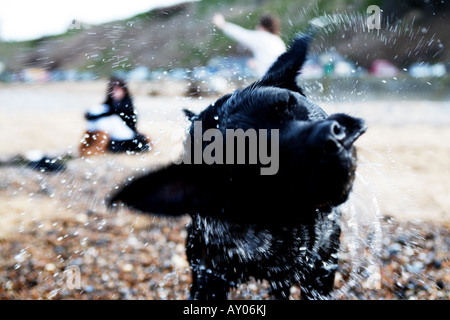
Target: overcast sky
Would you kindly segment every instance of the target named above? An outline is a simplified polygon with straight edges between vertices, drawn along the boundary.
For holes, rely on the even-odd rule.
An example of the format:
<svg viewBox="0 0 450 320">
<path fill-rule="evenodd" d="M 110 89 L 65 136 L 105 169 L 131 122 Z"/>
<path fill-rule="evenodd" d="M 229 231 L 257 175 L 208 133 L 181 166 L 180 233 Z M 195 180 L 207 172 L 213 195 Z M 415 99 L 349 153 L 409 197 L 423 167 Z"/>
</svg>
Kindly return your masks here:
<svg viewBox="0 0 450 320">
<path fill-rule="evenodd" d="M 0 39 L 13 41 L 34 39 L 46 35 L 51 35 L 65 32 L 70 24 L 74 19 L 91 24 L 98 24 L 114 20 L 128 18 L 136 14 L 158 7 L 163 7 L 185 1 L 179 0 L 127 0 L 123 1 L 105 0 L 40 0 L 36 1 L 30 0 L 3 0 L 0 6 Z"/>
</svg>

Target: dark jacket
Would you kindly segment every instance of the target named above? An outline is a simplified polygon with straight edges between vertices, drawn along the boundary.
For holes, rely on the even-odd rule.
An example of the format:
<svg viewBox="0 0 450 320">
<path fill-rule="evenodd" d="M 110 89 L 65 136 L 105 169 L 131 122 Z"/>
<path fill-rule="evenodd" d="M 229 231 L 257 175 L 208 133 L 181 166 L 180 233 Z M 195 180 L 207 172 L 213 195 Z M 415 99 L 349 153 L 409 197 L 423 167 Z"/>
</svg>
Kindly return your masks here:
<svg viewBox="0 0 450 320">
<path fill-rule="evenodd" d="M 114 114 L 120 116 L 122 120 L 123 120 L 130 129 L 137 133 L 137 125 L 136 127 L 137 119 L 137 115 L 134 109 L 132 99 L 128 97 L 126 97 L 120 101 L 116 101 L 111 99 L 104 104 L 109 108 L 106 112 L 96 115 L 89 113 L 90 112 L 85 113 L 85 118 L 88 120 L 96 120 L 100 118 L 110 116 Z"/>
</svg>

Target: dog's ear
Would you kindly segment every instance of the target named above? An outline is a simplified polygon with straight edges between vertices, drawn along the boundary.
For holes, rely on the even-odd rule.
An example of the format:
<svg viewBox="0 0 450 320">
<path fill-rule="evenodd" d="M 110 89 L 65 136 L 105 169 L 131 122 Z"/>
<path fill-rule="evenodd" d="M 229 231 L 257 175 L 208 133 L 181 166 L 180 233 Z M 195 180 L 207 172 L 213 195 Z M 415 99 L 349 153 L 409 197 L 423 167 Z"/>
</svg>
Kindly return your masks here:
<svg viewBox="0 0 450 320">
<path fill-rule="evenodd" d="M 311 34 L 309 33 L 305 35 L 300 35 L 296 37 L 287 52 L 281 55 L 262 78 L 262 79 L 255 84 L 258 86 L 270 86 L 288 89 L 293 91 L 298 92 L 304 96 L 301 88 L 297 85 L 296 80 L 301 68 L 305 62 L 311 36 Z"/>
<path fill-rule="evenodd" d="M 198 115 L 191 111 L 187 109 L 182 109 L 188 119 L 192 122 L 196 120 L 198 116 Z"/>
<path fill-rule="evenodd" d="M 109 206 L 122 202 L 128 206 L 146 213 L 158 214 L 172 216 L 180 216 L 192 212 L 196 208 L 200 208 L 214 202 L 208 195 L 208 188 L 202 188 L 201 185 L 208 185 L 207 181 L 201 180 L 206 176 L 201 174 L 201 166 L 178 164 L 180 165 L 173 164 L 165 168 L 136 179 L 122 187 L 109 201 Z"/>
</svg>

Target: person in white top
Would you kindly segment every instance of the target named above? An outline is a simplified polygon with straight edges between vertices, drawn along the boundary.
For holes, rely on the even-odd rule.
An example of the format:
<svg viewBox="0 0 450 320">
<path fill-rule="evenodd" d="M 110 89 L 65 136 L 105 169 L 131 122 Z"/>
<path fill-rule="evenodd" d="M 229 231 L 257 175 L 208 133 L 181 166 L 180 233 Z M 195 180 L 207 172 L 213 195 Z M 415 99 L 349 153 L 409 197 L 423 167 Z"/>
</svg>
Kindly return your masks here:
<svg viewBox="0 0 450 320">
<path fill-rule="evenodd" d="M 279 35 L 280 25 L 279 21 L 273 16 L 269 14 L 265 14 L 261 16 L 255 30 L 249 30 L 229 22 L 227 22 L 222 14 L 215 14 L 213 18 L 213 23 L 229 37 L 239 42 L 253 52 L 253 58 L 248 61 L 249 67 L 255 71 L 258 76 L 263 76 L 266 72 L 279 56 L 286 51 L 286 46 L 285 44 Z"/>
</svg>

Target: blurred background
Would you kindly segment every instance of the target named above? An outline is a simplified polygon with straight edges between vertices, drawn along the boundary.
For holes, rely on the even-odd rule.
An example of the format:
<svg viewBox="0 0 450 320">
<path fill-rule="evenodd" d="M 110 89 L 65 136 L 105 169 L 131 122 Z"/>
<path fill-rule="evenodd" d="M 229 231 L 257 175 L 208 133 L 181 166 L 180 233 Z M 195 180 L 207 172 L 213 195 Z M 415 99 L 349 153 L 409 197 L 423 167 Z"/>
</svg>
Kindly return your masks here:
<svg viewBox="0 0 450 320">
<path fill-rule="evenodd" d="M 448 71 L 449 51 L 444 49 L 449 45 L 450 31 L 446 26 L 450 5 L 447 1 L 406 0 L 393 3 L 386 1 L 296 1 L 284 0 L 279 2 L 258 0 L 241 3 L 234 0 L 181 2 L 172 6 L 166 1 L 131 2 L 126 4 L 112 4 L 107 1 L 99 1 L 94 4 L 87 1 L 78 1 L 74 4 L 62 6 L 55 1 L 46 1 L 32 4 L 19 1 L 3 6 L 0 15 L 0 79 L 5 82 L 70 81 L 95 80 L 115 73 L 132 80 L 153 80 L 163 76 L 177 80 L 189 78 L 203 72 L 222 75 L 228 78 L 246 76 L 246 70 L 229 70 L 242 67 L 242 61 L 250 53 L 215 29 L 211 22 L 214 13 L 221 12 L 227 20 L 253 30 L 261 14 L 271 12 L 279 16 L 281 22 L 282 38 L 287 44 L 299 32 L 306 31 L 309 20 L 323 14 L 343 14 L 339 25 L 329 27 L 313 49 L 309 68 L 303 72 L 309 77 L 322 78 L 324 70 L 317 72 L 316 67 L 323 67 L 330 59 L 323 54 L 332 55 L 335 66 L 326 70 L 327 74 L 342 77 L 369 75 L 391 78 L 395 76 L 426 77 L 444 77 Z M 378 5 L 382 10 L 382 28 L 368 31 L 364 26 L 368 15 L 365 11 L 370 5 Z"/>
<path fill-rule="evenodd" d="M 310 19 L 325 15 L 334 22 L 318 32 L 312 41 L 309 55 L 298 79 L 307 96 L 329 113 L 344 112 L 366 119 L 369 131 L 357 141 L 359 156 L 359 174 L 355 188 L 355 197 L 347 209 L 350 213 L 342 227 L 347 235 L 343 240 L 342 268 L 336 281 L 340 299 L 449 299 L 450 196 L 450 56 L 449 1 L 417 0 L 388 1 L 384 0 L 350 1 L 301 0 L 143 1 L 112 2 L 79 0 L 68 3 L 47 0 L 36 2 L 15 0 L 1 5 L 0 17 L 0 258 L 0 299 L 21 298 L 185 299 L 188 295 L 190 278 L 184 255 L 184 221 L 168 222 L 153 218 L 150 223 L 124 209 L 113 215 L 105 208 L 104 198 L 126 178 L 167 164 L 181 148 L 187 124 L 182 108 L 198 112 L 224 94 L 246 86 L 257 79 L 247 65 L 252 52 L 228 37 L 211 22 L 215 13 L 222 13 L 226 20 L 248 29 L 254 29 L 261 14 L 271 12 L 281 20 L 281 37 L 287 45 L 298 33 L 307 32 Z M 108 78 L 113 75 L 126 79 L 138 113 L 138 129 L 152 138 L 153 150 L 145 154 L 105 155 L 88 158 L 79 157 L 78 148 L 86 127 L 84 111 L 104 101 Z M 82 270 L 82 290 L 70 290 L 65 286 L 64 269 L 75 264 Z M 239 289 L 234 298 L 267 298 L 267 286 L 259 284 Z M 61 164 L 61 171 L 54 173 L 35 169 L 32 160 L 46 155 Z M 371 14 L 366 11 L 371 4 L 381 7 L 381 29 L 368 30 L 366 22 Z M 369 272 L 367 265 L 380 266 Z"/>
</svg>

